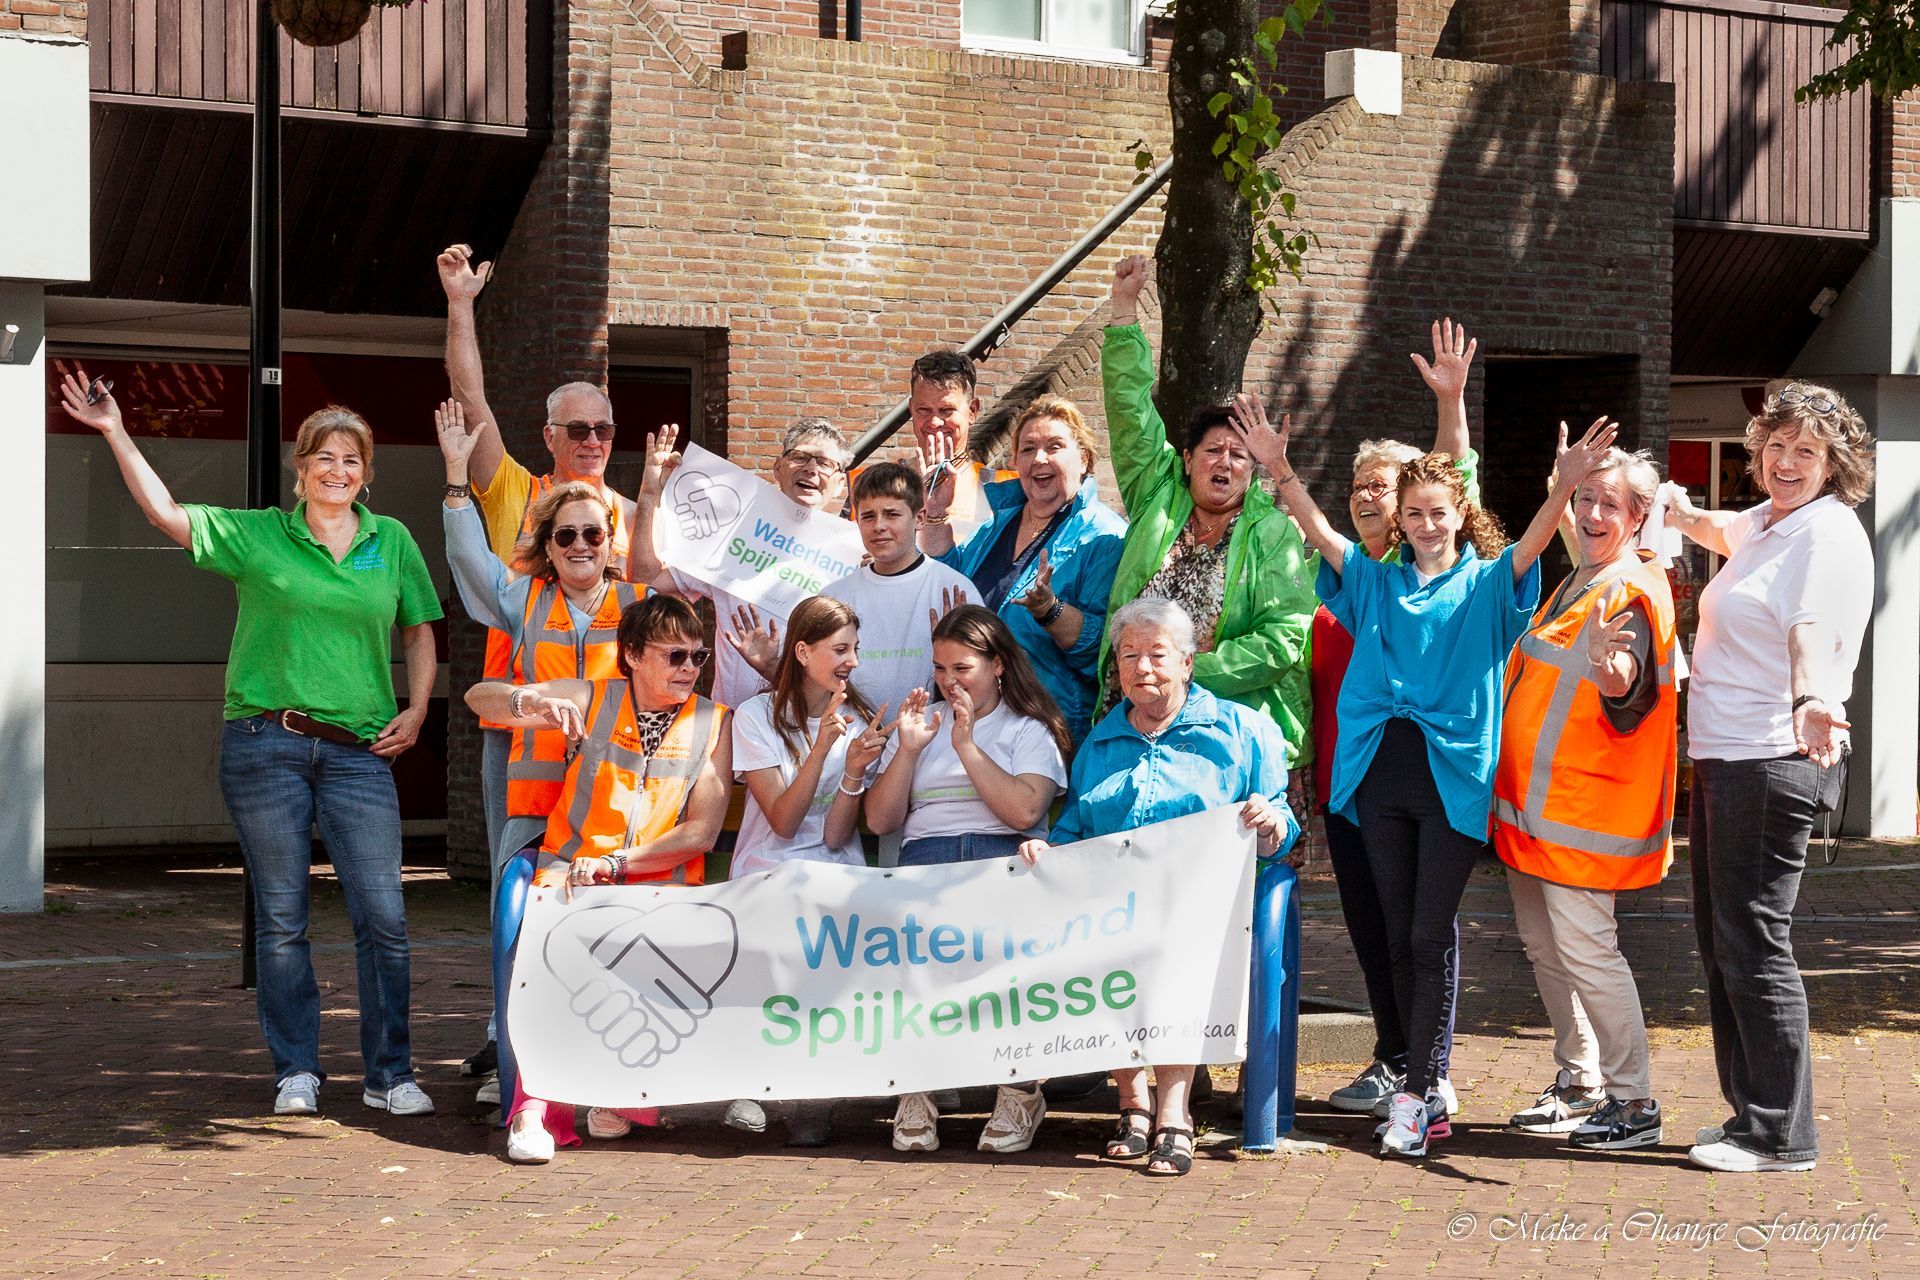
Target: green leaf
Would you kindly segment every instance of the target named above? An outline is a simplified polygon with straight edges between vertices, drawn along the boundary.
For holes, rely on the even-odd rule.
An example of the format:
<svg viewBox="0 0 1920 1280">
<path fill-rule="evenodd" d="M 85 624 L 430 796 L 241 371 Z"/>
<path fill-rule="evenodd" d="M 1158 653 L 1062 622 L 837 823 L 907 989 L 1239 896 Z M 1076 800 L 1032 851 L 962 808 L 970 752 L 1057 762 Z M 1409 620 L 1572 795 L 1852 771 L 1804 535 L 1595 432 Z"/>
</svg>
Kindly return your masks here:
<svg viewBox="0 0 1920 1280">
<path fill-rule="evenodd" d="M 1279 194 L 1278 200 L 1285 214 L 1290 218 L 1294 216 L 1296 205 L 1296 194 L 1290 191 L 1284 191 Z"/>
<path fill-rule="evenodd" d="M 1210 115 L 1216 117 L 1229 106 L 1232 100 L 1232 95 L 1224 90 L 1215 94 L 1208 102 L 1208 110 Z"/>
<path fill-rule="evenodd" d="M 1152 168 L 1154 161 L 1154 156 L 1149 152 L 1143 150 L 1135 153 L 1134 158 L 1135 168 L 1143 171 Z"/>
<path fill-rule="evenodd" d="M 1224 133 L 1216 137 L 1212 145 L 1212 154 L 1217 157 L 1223 154 L 1231 144 L 1231 135 Z"/>
</svg>

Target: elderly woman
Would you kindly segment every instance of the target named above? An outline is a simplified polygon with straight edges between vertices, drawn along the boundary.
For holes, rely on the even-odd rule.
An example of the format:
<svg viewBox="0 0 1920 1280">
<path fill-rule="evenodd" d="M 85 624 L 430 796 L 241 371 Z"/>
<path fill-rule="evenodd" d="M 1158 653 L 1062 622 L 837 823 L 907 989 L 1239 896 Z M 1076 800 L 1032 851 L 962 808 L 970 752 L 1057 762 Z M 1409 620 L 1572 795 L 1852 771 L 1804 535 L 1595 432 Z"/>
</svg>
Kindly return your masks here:
<svg viewBox="0 0 1920 1280">
<path fill-rule="evenodd" d="M 1136 320 L 1137 299 L 1147 279 L 1148 259 L 1133 255 L 1117 265 L 1101 360 L 1106 413 L 1115 471 L 1130 524 L 1110 600 L 1114 608 L 1146 595 L 1179 603 L 1196 624 L 1195 682 L 1213 692 L 1267 713 L 1281 729 L 1297 765 L 1310 761 L 1308 638 L 1316 601 L 1301 532 L 1254 479 L 1254 461 L 1226 406 L 1206 409 L 1193 417 L 1177 450 L 1152 402 L 1153 354 Z M 1111 626 L 1100 656 L 1102 679 L 1111 679 Z"/>
<path fill-rule="evenodd" d="M 938 438 L 921 455 L 922 472 L 931 478 L 919 540 L 921 550 L 968 575 L 982 594 L 984 603 L 1005 621 L 1065 718 L 1076 746 L 1090 727 L 1095 703 L 1096 662 L 1127 524 L 1098 498 L 1092 471 L 1096 448 L 1093 433 L 1077 405 L 1061 396 L 1043 396 L 1029 404 L 1014 421 L 1011 438 L 1017 480 L 992 482 L 984 488 L 992 519 L 957 545 L 947 513 L 956 486 Z"/>
<path fill-rule="evenodd" d="M 1658 494 L 1659 474 L 1647 456 L 1611 448 L 1579 485 L 1572 506 L 1578 565 L 1540 607 L 1510 660 L 1494 795 L 1492 844 L 1507 867 L 1516 920 L 1555 1034 L 1556 1079 L 1510 1123 L 1527 1131 L 1570 1134 L 1573 1146 L 1620 1150 L 1659 1142 L 1663 1133 L 1660 1106 L 1652 1096 L 1647 1036 L 1637 985 L 1618 944 L 1614 895 L 1660 882 L 1670 865 L 1676 719 L 1674 607 L 1666 575 L 1650 552 L 1636 550 L 1636 538 Z"/>
<path fill-rule="evenodd" d="M 431 1114 L 434 1105 L 414 1081 L 409 1028 L 409 953 L 401 881 L 401 824 L 391 761 L 414 744 L 426 715 L 437 667 L 431 623 L 443 614 L 418 545 L 401 522 L 372 513 L 358 500 L 372 476 L 373 433 L 351 410 L 330 406 L 311 415 L 299 427 L 293 449 L 296 509 L 236 510 L 176 502 L 131 439 L 107 384 L 66 376 L 62 391 L 66 413 L 104 436 L 132 494 L 151 524 L 191 553 L 194 563 L 235 582 L 239 611 L 228 666 L 219 781 L 245 860 L 257 920 L 258 1012 L 275 1068 L 275 1114 L 313 1114 L 319 1109 L 319 994 L 307 939 L 312 831 L 317 825 L 345 896 L 356 944 L 364 1105 L 402 1115 Z M 391 674 L 391 632 L 401 630 L 410 706 L 398 712 Z"/>
<path fill-rule="evenodd" d="M 1773 388 L 1746 434 L 1750 473 L 1769 500 L 1744 512 L 1703 511 L 1680 499 L 1668 518 L 1695 542 L 1728 560 L 1702 592 L 1688 701 L 1688 745 L 1693 764 L 1690 841 L 1695 923 L 1707 984 L 1719 1082 L 1733 1113 L 1722 1126 L 1701 1130 L 1689 1158 L 1697 1165 L 1728 1172 L 1807 1170 L 1817 1160 L 1807 1004 L 1788 934 L 1814 817 L 1836 807 L 1849 746 L 1845 705 L 1875 589 L 1871 547 L 1854 508 L 1871 494 L 1875 445 L 1858 412 L 1828 387 L 1794 382 Z"/>
<path fill-rule="evenodd" d="M 475 685 L 466 700 L 478 715 L 518 728 L 554 729 L 578 744 L 541 841 L 521 852 L 536 856 L 535 884 L 704 883 L 704 861 L 724 821 L 732 786 L 732 751 L 727 709 L 696 694 L 695 685 L 712 652 L 701 645 L 702 627 L 693 606 L 672 597 L 653 595 L 623 611 L 617 633 L 620 679 L 568 679 L 524 685 L 490 682 Z M 514 1099 L 507 1154 L 515 1162 L 542 1163 L 552 1158 L 556 1144 L 574 1143 L 571 1107 L 545 1104 L 521 1095 Z M 590 1135 L 617 1138 L 630 1128 L 630 1118 L 596 1108 L 588 1117 Z"/>
<path fill-rule="evenodd" d="M 1094 729 L 1074 763 L 1068 801 L 1048 840 L 1030 840 L 1021 846 L 1022 857 L 1034 863 L 1049 846 L 1127 830 L 1228 805 L 1240 805 L 1242 823 L 1255 833 L 1261 858 L 1284 854 L 1299 832 L 1286 802 L 1288 747 L 1275 726 L 1264 714 L 1216 697 L 1194 680 L 1197 640 L 1193 622 L 1176 602 L 1148 597 L 1114 611 L 1111 629 L 1123 699 Z M 1194 1133 L 1188 1102 L 1195 1065 L 1154 1065 L 1157 1100 L 1149 1093 L 1146 1068 L 1124 1068 L 1113 1071 L 1120 1098 L 1119 1126 L 1104 1148 L 1108 1159 L 1148 1157 L 1147 1174 L 1181 1176 L 1191 1169 Z"/>
</svg>

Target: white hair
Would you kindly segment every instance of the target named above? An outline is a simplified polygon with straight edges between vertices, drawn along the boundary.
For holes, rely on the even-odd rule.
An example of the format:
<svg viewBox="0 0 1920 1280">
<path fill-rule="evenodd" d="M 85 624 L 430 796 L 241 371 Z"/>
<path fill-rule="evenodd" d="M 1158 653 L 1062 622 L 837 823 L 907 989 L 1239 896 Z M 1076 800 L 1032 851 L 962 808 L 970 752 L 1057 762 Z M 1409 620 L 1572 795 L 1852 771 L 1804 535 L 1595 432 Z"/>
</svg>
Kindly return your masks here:
<svg viewBox="0 0 1920 1280">
<path fill-rule="evenodd" d="M 555 416 L 558 411 L 560 401 L 567 396 L 576 393 L 586 393 L 592 395 L 611 408 L 610 400 L 602 388 L 592 383 L 583 381 L 574 381 L 562 385 L 552 390 L 546 400 L 546 417 L 549 422 L 555 421 Z"/>
<path fill-rule="evenodd" d="M 1196 653 L 1195 627 L 1190 616 L 1178 603 L 1165 598 L 1142 596 L 1123 606 L 1111 614 L 1111 633 L 1116 651 L 1126 630 L 1136 626 L 1150 628 L 1168 636 L 1183 655 L 1191 657 Z"/>
<path fill-rule="evenodd" d="M 1591 480 L 1607 472 L 1620 471 L 1628 490 L 1630 511 L 1636 521 L 1644 520 L 1655 500 L 1661 482 L 1660 473 L 1649 452 L 1645 450 L 1629 452 L 1616 446 L 1610 448 L 1585 479 Z"/>
</svg>

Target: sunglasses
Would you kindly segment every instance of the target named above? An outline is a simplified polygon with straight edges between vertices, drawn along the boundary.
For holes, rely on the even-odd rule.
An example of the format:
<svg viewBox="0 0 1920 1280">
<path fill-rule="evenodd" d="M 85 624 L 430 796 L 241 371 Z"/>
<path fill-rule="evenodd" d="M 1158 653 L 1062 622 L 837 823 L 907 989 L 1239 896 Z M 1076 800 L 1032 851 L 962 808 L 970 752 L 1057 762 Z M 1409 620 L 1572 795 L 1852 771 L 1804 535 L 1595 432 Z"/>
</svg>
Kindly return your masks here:
<svg viewBox="0 0 1920 1280">
<path fill-rule="evenodd" d="M 1804 405 L 1814 412 L 1824 414 L 1835 412 L 1838 406 L 1836 402 L 1827 396 L 1812 394 L 1798 384 L 1791 384 L 1777 392 L 1773 398 L 1776 403 L 1782 405 Z"/>
<path fill-rule="evenodd" d="M 602 442 L 610 442 L 615 436 L 616 425 L 612 422 L 594 423 L 571 421 L 564 423 L 549 423 L 564 428 L 569 439 L 574 442 L 584 442 L 591 437 Z"/>
<path fill-rule="evenodd" d="M 92 405 L 110 397 L 114 386 L 113 380 L 104 378 L 96 378 L 87 386 L 86 403 Z"/>
<path fill-rule="evenodd" d="M 697 668 L 703 668 L 712 657 L 712 649 L 703 646 L 690 649 L 683 647 L 668 647 L 656 644 L 648 646 L 663 648 L 669 667 L 678 668 L 690 662 Z"/>
<path fill-rule="evenodd" d="M 571 547 L 577 538 L 583 538 L 589 547 L 599 547 L 605 540 L 608 531 L 601 526 L 591 525 L 580 528 L 565 526 L 554 529 L 550 536 L 552 541 L 563 549 Z"/>
</svg>

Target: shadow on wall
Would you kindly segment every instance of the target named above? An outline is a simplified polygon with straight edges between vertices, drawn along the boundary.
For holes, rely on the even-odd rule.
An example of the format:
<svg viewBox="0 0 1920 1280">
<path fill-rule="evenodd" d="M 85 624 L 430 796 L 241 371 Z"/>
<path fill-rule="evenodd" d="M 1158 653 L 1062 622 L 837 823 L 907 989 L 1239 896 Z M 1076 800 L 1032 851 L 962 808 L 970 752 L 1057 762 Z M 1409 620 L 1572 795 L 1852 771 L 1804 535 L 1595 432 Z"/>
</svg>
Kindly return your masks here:
<svg viewBox="0 0 1920 1280">
<path fill-rule="evenodd" d="M 0 912 L 36 912 L 41 910 L 44 850 L 44 691 L 15 683 L 0 696 Z"/>
</svg>

